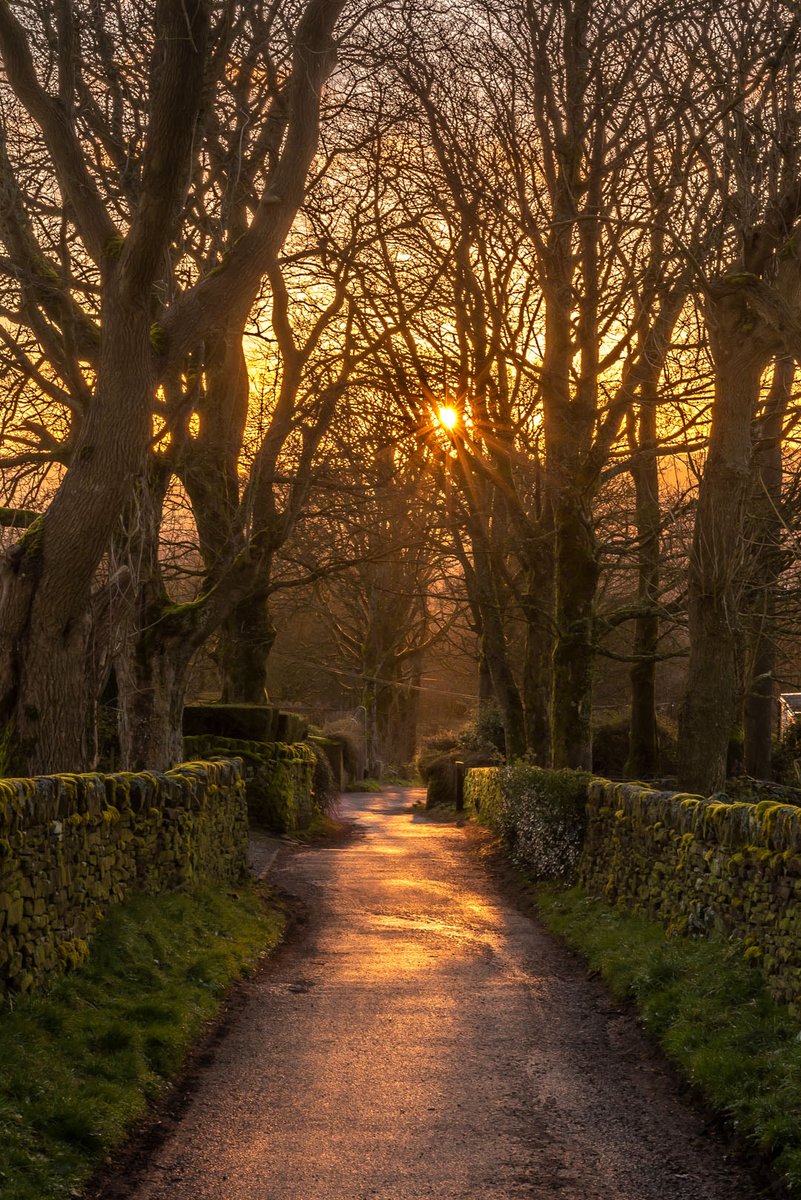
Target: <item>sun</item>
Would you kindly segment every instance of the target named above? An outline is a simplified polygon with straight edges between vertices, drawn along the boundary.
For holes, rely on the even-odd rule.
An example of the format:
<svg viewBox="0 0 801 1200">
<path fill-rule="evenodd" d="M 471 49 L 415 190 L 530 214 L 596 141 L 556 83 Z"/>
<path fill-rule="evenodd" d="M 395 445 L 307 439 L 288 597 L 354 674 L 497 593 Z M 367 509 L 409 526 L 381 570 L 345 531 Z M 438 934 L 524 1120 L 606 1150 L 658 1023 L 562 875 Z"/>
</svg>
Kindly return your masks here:
<svg viewBox="0 0 801 1200">
<path fill-rule="evenodd" d="M 452 431 L 457 425 L 459 421 L 459 415 L 457 410 L 451 406 L 440 406 L 437 414 L 440 424 L 447 430 Z"/>
</svg>

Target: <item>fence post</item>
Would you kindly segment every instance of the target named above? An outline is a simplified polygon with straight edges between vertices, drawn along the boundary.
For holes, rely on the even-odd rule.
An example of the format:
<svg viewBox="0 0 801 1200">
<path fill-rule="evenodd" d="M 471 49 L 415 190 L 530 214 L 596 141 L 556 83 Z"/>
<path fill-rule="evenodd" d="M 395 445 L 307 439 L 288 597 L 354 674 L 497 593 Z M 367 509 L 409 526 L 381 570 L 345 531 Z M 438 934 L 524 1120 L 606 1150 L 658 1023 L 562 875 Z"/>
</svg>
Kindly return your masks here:
<svg viewBox="0 0 801 1200">
<path fill-rule="evenodd" d="M 465 769 L 464 761 L 460 760 L 454 761 L 455 775 L 455 806 L 457 811 L 463 811 L 464 807 L 464 791 Z"/>
</svg>

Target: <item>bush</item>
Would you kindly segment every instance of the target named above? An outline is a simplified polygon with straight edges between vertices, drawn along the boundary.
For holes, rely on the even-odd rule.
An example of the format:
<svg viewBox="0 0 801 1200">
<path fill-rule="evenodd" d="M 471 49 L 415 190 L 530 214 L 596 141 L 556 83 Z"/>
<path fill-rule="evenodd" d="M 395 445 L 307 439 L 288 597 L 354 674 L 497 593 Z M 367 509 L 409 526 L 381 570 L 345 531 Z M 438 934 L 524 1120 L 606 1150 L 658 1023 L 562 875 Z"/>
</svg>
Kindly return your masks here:
<svg viewBox="0 0 801 1200">
<path fill-rule="evenodd" d="M 509 848 L 513 861 L 534 880 L 574 881 L 585 837 L 587 792 L 591 777 L 590 773 L 568 770 L 550 771 L 520 761 L 499 769 L 500 789 L 500 804 L 482 805 L 479 811 L 486 822 L 496 829 Z M 488 790 L 486 798 L 492 802 L 492 793 Z"/>
<path fill-rule="evenodd" d="M 502 717 L 499 707 L 493 702 L 485 702 L 480 707 L 476 719 L 459 734 L 458 742 L 467 750 L 502 756 L 505 754 L 505 735 Z"/>
<path fill-rule="evenodd" d="M 447 753 L 459 751 L 458 735 L 452 732 L 440 732 L 424 739 L 416 757 L 416 768 L 423 782 L 427 781 L 429 766 Z M 460 756 L 457 752 L 456 757 Z"/>
<path fill-rule="evenodd" d="M 474 810 L 482 822 L 498 830 L 503 800 L 501 785 L 501 767 L 477 767 L 469 770 L 465 783 L 465 806 Z"/>
</svg>

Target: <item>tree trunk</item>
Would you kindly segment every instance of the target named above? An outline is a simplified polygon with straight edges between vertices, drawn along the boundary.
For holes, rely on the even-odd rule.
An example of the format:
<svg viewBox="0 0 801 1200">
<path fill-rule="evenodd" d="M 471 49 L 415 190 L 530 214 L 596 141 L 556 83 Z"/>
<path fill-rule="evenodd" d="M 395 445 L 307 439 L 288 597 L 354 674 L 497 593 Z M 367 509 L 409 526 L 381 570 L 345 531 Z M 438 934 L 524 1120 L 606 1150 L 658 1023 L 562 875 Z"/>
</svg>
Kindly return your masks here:
<svg viewBox="0 0 801 1200">
<path fill-rule="evenodd" d="M 421 667 L 419 662 L 414 662 L 406 686 L 398 689 L 396 697 L 394 725 L 395 729 L 393 752 L 387 757 L 399 768 L 413 763 L 417 749 L 417 739 L 420 704 Z"/>
<path fill-rule="evenodd" d="M 118 731 L 122 769 L 129 770 L 166 770 L 182 759 L 182 713 L 187 674 L 192 655 L 180 606 L 173 605 L 163 586 L 159 553 L 163 504 L 170 477 L 169 464 L 153 454 L 127 506 L 112 543 L 112 573 L 108 589 L 108 621 L 114 641 L 110 651 L 117 685 Z"/>
<path fill-rule="evenodd" d="M 656 608 L 659 596 L 660 570 L 660 533 L 659 478 L 655 451 L 657 440 L 657 407 L 656 380 L 647 387 L 643 386 L 638 417 L 637 449 L 633 457 L 630 469 L 635 488 L 635 514 L 637 534 L 638 583 L 637 598 L 640 612 L 635 621 L 633 644 L 634 663 L 630 671 L 631 707 L 629 753 L 625 771 L 629 777 L 646 779 L 653 778 L 659 770 L 659 736 L 656 709 L 656 657 L 659 639 L 659 617 Z"/>
<path fill-rule="evenodd" d="M 267 701 L 267 673 L 269 656 L 276 638 L 276 631 L 270 618 L 266 594 L 260 590 L 241 602 L 221 629 L 217 658 L 221 675 L 221 697 L 224 702 L 262 704 Z"/>
<path fill-rule="evenodd" d="M 551 727 L 552 761 L 554 768 L 592 769 L 592 736 L 591 729 L 592 683 L 594 656 L 593 633 L 594 604 L 599 572 L 591 513 L 585 510 L 580 498 L 562 495 L 555 504 L 556 525 L 555 604 L 556 641 L 554 649 L 551 701 Z"/>
<path fill-rule="evenodd" d="M 510 758 L 521 757 L 526 751 L 525 727 L 522 701 L 509 661 L 498 596 L 493 581 L 490 559 L 486 549 L 474 541 L 473 546 L 474 572 L 477 594 L 477 601 L 481 614 L 481 655 L 487 666 L 492 683 L 493 692 L 499 708 L 504 729 L 506 756 Z"/>
<path fill-rule="evenodd" d="M 551 749 L 550 698 L 554 645 L 552 607 L 553 601 L 552 578 L 553 564 L 551 559 L 547 565 L 539 563 L 536 570 L 529 569 L 527 591 L 522 604 L 526 621 L 522 685 L 527 749 L 541 766 L 550 766 Z"/>
<path fill-rule="evenodd" d="M 183 641 L 161 636 L 155 645 L 149 645 L 147 634 L 140 634 L 130 653 L 121 657 L 117 664 L 120 747 L 124 769 L 134 771 L 146 770 L 165 771 L 184 759 L 182 718 L 190 656 Z"/>
<path fill-rule="evenodd" d="M 478 703 L 479 713 L 487 705 L 495 702 L 492 680 L 488 664 L 483 651 L 483 640 L 479 637 L 478 668 Z"/>
<path fill-rule="evenodd" d="M 750 582 L 746 592 L 746 616 L 748 664 L 744 704 L 745 768 L 747 775 L 767 780 L 772 777 L 772 747 L 774 727 L 774 677 L 777 651 L 775 638 L 776 586 L 784 564 L 782 545 L 783 523 L 781 515 L 782 469 L 782 430 L 791 395 L 795 366 L 793 360 L 781 359 L 775 365 L 772 383 L 763 414 L 755 429 L 755 447 L 747 526 L 747 544 L 751 549 L 749 569 Z"/>
<path fill-rule="evenodd" d="M 755 621 L 758 627 L 749 631 L 751 658 L 751 678 L 744 702 L 744 764 L 746 774 L 756 779 L 769 780 L 773 778 L 772 753 L 776 701 L 774 695 L 774 676 L 776 661 L 776 646 L 774 638 L 775 601 L 771 588 L 765 595 L 761 613 L 749 615 L 749 624 Z"/>
<path fill-rule="evenodd" d="M 739 615 L 743 575 L 743 524 L 750 477 L 751 455 L 751 426 L 759 395 L 760 381 L 769 354 L 742 329 L 742 307 L 723 303 L 714 309 L 710 333 L 716 372 L 714 402 L 708 456 L 700 488 L 688 577 L 688 608 L 690 647 L 686 693 L 680 712 L 678 753 L 679 781 L 681 788 L 709 795 L 725 785 L 727 748 L 736 716 L 738 695 L 737 647 L 742 633 Z"/>
<path fill-rule="evenodd" d="M 420 674 L 419 662 L 407 660 L 399 664 L 400 670 L 394 671 L 390 665 L 385 668 L 388 674 L 394 675 L 394 682 L 377 686 L 375 704 L 375 738 L 373 748 L 373 757 L 385 767 L 401 768 L 413 761 L 416 749 Z"/>
<path fill-rule="evenodd" d="M 90 587 L 124 504 L 143 465 L 150 431 L 150 406 L 155 384 L 153 352 L 149 340 L 149 311 L 113 296 L 104 303 L 103 342 L 97 390 L 69 469 L 48 510 L 10 551 L 3 565 L 4 583 L 0 614 L 0 719 L 13 730 L 19 766 L 30 774 L 88 770 L 93 764 L 95 745 L 86 728 L 93 705 L 87 660 Z"/>
</svg>

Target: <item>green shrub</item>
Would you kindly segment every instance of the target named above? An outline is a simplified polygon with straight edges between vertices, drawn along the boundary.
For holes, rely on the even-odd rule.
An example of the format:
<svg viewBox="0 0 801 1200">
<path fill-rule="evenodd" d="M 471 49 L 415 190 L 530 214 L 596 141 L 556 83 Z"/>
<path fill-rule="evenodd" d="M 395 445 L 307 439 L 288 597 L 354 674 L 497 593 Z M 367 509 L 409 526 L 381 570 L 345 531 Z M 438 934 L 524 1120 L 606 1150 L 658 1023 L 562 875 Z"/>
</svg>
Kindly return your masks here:
<svg viewBox="0 0 801 1200">
<path fill-rule="evenodd" d="M 482 818 L 498 832 L 509 848 L 513 861 L 534 880 L 574 880 L 585 837 L 587 792 L 591 777 L 589 773 L 569 770 L 551 771 L 519 761 L 499 769 L 497 782 L 488 779 L 481 795 L 479 812 Z"/>
<path fill-rule="evenodd" d="M 424 784 L 428 782 L 429 769 L 440 760 L 452 753 L 457 758 L 461 757 L 456 734 L 443 734 L 426 740 L 419 750 L 416 760 L 417 771 Z"/>
<path fill-rule="evenodd" d="M 371 777 L 367 777 L 353 781 L 349 786 L 347 790 L 353 793 L 376 794 L 381 793 L 383 789 L 381 781 Z"/>
<path fill-rule="evenodd" d="M 485 702 L 480 705 L 476 718 L 459 734 L 458 743 L 467 750 L 503 756 L 505 752 L 505 733 L 501 711 L 495 702 Z"/>
</svg>

